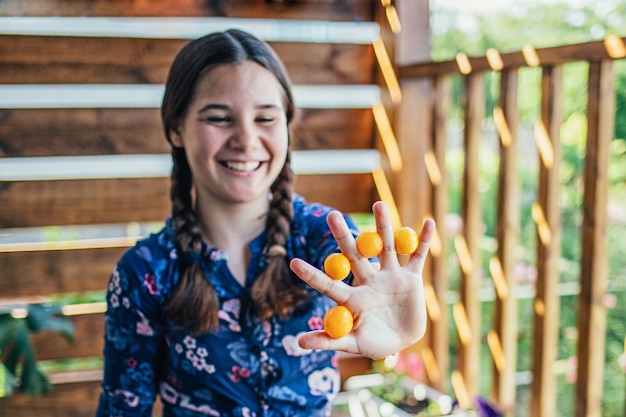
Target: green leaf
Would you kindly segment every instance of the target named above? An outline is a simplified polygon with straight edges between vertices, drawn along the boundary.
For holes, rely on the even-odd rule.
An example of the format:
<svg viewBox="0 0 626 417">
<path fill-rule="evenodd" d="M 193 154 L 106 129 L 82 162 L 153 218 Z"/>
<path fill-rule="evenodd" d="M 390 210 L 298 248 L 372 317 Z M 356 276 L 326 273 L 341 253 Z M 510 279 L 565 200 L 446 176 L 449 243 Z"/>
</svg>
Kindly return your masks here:
<svg viewBox="0 0 626 417">
<path fill-rule="evenodd" d="M 30 336 L 30 332 L 37 332 L 43 330 L 48 330 L 59 334 L 69 340 L 73 340 L 74 334 L 73 322 L 63 316 L 60 307 L 38 305 L 29 305 L 28 314 L 25 318 L 16 318 L 6 314 L 0 315 L 0 357 L 2 361 L 0 372 L 0 396 L 10 395 L 16 387 L 23 393 L 31 395 L 40 395 L 51 391 L 52 385 L 48 378 L 39 368 Z"/>
<path fill-rule="evenodd" d="M 4 351 L 10 344 L 14 343 L 15 336 L 22 325 L 21 321 L 9 316 L 9 319 L 5 319 L 4 317 L 0 318 L 0 352 Z"/>
<path fill-rule="evenodd" d="M 32 356 L 32 349 L 30 345 L 30 341 L 27 329 L 22 319 L 15 319 L 15 325 L 10 333 L 11 338 L 9 342 L 3 350 L 3 354 L 4 358 L 3 362 L 6 367 L 12 374 L 16 374 L 17 367 L 22 357 L 30 353 Z"/>
<path fill-rule="evenodd" d="M 61 308 L 57 306 L 53 306 L 37 304 L 33 304 L 28 306 L 28 314 L 25 319 L 30 330 L 34 332 L 38 332 L 42 330 L 50 330 L 60 335 L 70 342 L 74 340 L 75 330 L 72 321 L 63 315 Z"/>
<path fill-rule="evenodd" d="M 20 391 L 26 394 L 33 395 L 39 395 L 47 393 L 52 390 L 52 384 L 43 372 L 38 367 L 34 355 L 31 350 L 31 355 L 27 355 L 22 366 L 22 371 L 20 375 Z"/>
<path fill-rule="evenodd" d="M 13 392 L 16 382 L 16 380 L 13 374 L 7 370 L 4 364 L 0 363 L 0 398 L 10 396 Z"/>
</svg>

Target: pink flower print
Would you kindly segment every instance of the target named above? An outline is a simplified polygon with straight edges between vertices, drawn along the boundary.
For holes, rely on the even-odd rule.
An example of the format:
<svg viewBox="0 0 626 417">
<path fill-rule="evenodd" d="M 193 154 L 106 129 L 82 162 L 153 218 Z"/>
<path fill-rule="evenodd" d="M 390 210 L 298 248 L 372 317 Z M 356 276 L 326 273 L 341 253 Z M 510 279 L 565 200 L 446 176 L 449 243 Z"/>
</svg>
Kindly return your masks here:
<svg viewBox="0 0 626 417">
<path fill-rule="evenodd" d="M 152 336 L 154 334 L 154 330 L 151 327 L 148 320 L 143 314 L 141 311 L 136 312 L 138 313 L 141 318 L 141 319 L 136 325 L 136 333 L 140 335 L 148 336 Z"/>
<path fill-rule="evenodd" d="M 240 368 L 236 365 L 231 368 L 231 370 L 230 379 L 234 382 L 240 382 L 242 378 L 248 378 L 250 375 L 250 370 L 246 368 Z"/>
<path fill-rule="evenodd" d="M 332 356 L 331 360 L 331 364 L 334 368 L 338 368 L 339 364 L 339 356 L 340 355 L 336 354 Z"/>
<path fill-rule="evenodd" d="M 137 360 L 135 358 L 131 357 L 126 360 L 127 365 L 132 368 L 135 368 L 137 364 Z"/>
<path fill-rule="evenodd" d="M 168 375 L 167 379 L 170 384 L 174 387 L 180 390 L 182 387 L 182 382 L 173 376 L 172 375 Z"/>
<path fill-rule="evenodd" d="M 192 336 L 188 335 L 183 339 L 183 342 L 188 349 L 195 349 L 196 347 L 196 341 Z"/>
<path fill-rule="evenodd" d="M 322 217 L 320 216 L 324 215 L 324 211 L 319 209 L 311 211 L 311 214 L 316 217 Z"/>
<path fill-rule="evenodd" d="M 319 330 L 323 329 L 323 318 L 319 316 L 312 316 L 308 321 L 308 323 L 309 329 L 314 330 Z"/>
<path fill-rule="evenodd" d="M 224 302 L 222 308 L 225 311 L 232 314 L 234 317 L 238 317 L 239 315 L 241 303 L 239 299 L 232 299 Z"/>
<path fill-rule="evenodd" d="M 148 289 L 149 293 L 152 295 L 158 294 L 158 290 L 155 277 L 154 275 L 147 273 L 144 276 L 144 284 Z"/>
<path fill-rule="evenodd" d="M 232 371 L 230 375 L 230 379 L 234 382 L 237 383 L 241 381 L 241 378 L 239 374 L 238 373 L 238 367 L 234 366 L 233 365 Z"/>
</svg>

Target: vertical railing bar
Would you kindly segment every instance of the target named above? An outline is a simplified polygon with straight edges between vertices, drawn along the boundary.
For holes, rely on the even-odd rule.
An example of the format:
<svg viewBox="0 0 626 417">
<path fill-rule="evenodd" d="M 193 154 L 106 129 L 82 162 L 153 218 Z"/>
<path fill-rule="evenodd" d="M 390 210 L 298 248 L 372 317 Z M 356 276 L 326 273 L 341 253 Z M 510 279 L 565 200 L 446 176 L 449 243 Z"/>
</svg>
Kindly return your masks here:
<svg viewBox="0 0 626 417">
<path fill-rule="evenodd" d="M 498 291 L 494 306 L 494 329 L 499 339 L 502 348 L 504 369 L 499 369 L 494 366 L 493 395 L 502 410 L 508 415 L 513 415 L 514 411 L 516 390 L 515 379 L 517 350 L 518 319 L 516 298 L 514 294 L 516 280 L 514 272 L 516 259 L 516 250 L 519 243 L 519 224 L 520 218 L 518 161 L 519 157 L 518 140 L 519 113 L 518 108 L 518 70 L 503 70 L 500 81 L 500 108 L 503 118 L 495 117 L 500 139 L 500 161 L 498 191 L 498 203 L 496 231 L 497 246 L 496 257 L 502 277 L 502 288 Z"/>
<path fill-rule="evenodd" d="M 446 295 L 448 287 L 447 265 L 448 261 L 444 230 L 445 218 L 448 212 L 447 180 L 445 159 L 447 144 L 447 126 L 451 100 L 451 76 L 434 78 L 434 101 L 431 146 L 434 160 L 439 168 L 438 183 L 433 183 L 432 202 L 432 212 L 433 218 L 438 225 L 439 235 L 438 253 L 433 253 L 431 266 L 432 270 L 431 276 L 433 288 L 438 301 L 440 314 L 438 320 L 430 323 L 431 329 L 430 347 L 436 360 L 441 377 L 439 381 L 431 381 L 434 388 L 442 392 L 447 392 L 447 385 L 445 376 L 449 374 L 449 362 L 448 307 L 446 300 Z"/>
<path fill-rule="evenodd" d="M 588 127 L 585 162 L 581 252 L 581 266 L 578 318 L 578 339 L 577 354 L 578 362 L 574 416 L 579 417 L 600 417 L 601 410 L 606 331 L 606 309 L 603 304 L 602 300 L 605 293 L 608 276 L 607 242 L 606 238 L 607 222 L 609 147 L 612 139 L 615 120 L 613 61 L 607 60 L 598 62 L 590 62 L 589 69 L 587 117 Z"/>
<path fill-rule="evenodd" d="M 483 73 L 473 73 L 465 77 L 464 96 L 464 108 L 465 118 L 464 145 L 465 162 L 463 174 L 462 211 L 463 228 L 462 237 L 469 259 L 461 260 L 461 264 L 465 265 L 461 270 L 461 280 L 459 288 L 461 305 L 467 318 L 469 329 L 460 329 L 469 332 L 469 339 L 464 345 L 462 337 L 459 346 L 459 368 L 468 392 L 472 398 L 477 394 L 479 386 L 478 376 L 480 357 L 480 303 L 477 295 L 480 283 L 481 275 L 480 247 L 479 242 L 482 229 L 479 184 L 479 147 L 482 134 L 482 121 L 484 117 L 484 107 L 485 101 Z"/>
<path fill-rule="evenodd" d="M 561 234 L 559 196 L 560 192 L 560 178 L 559 173 L 561 154 L 559 135 L 562 118 L 562 66 L 543 67 L 541 89 L 542 93 L 541 106 L 541 131 L 547 133 L 547 143 L 542 144 L 545 150 L 540 159 L 537 212 L 536 218 L 538 231 L 537 252 L 537 275 L 533 325 L 533 349 L 530 415 L 536 417 L 553 417 L 556 412 L 556 381 L 553 369 L 557 356 L 560 299 L 557 290 L 559 275 L 558 263 L 561 251 L 560 246 Z"/>
</svg>

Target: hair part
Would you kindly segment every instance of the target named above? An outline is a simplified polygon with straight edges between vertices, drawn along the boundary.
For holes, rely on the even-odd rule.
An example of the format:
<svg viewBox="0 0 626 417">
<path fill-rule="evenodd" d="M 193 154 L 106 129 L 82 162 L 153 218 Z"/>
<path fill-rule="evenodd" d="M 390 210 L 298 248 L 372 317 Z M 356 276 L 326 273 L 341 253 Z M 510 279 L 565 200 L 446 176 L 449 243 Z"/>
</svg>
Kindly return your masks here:
<svg viewBox="0 0 626 417">
<path fill-rule="evenodd" d="M 283 64 L 274 51 L 266 43 L 243 31 L 232 29 L 224 32 L 210 34 L 194 40 L 184 46 L 174 60 L 167 78 L 161 112 L 163 126 L 167 140 L 172 144 L 170 133 L 178 129 L 194 96 L 196 87 L 201 76 L 217 66 L 248 61 L 256 62 L 274 74 L 283 90 L 288 127 L 294 118 L 295 110 L 290 81 Z M 180 280 L 172 296 L 166 303 L 165 312 L 174 322 L 198 333 L 217 329 L 219 324 L 218 315 L 219 303 L 215 289 L 196 260 L 201 258 L 202 234 L 193 205 L 192 191 L 193 179 L 184 149 L 172 146 L 173 165 L 170 192 L 176 246 L 180 263 Z M 290 163 L 290 149 L 281 172 L 271 187 L 272 196 L 266 222 L 267 240 L 264 253 L 272 256 L 266 256 L 266 267 L 253 285 L 251 297 L 255 313 L 262 319 L 267 319 L 275 314 L 285 316 L 302 300 L 306 298 L 306 292 L 289 269 L 288 258 L 274 248 L 283 247 L 285 253 L 293 215 L 293 173 Z M 191 257 L 184 254 L 196 254 Z"/>
</svg>

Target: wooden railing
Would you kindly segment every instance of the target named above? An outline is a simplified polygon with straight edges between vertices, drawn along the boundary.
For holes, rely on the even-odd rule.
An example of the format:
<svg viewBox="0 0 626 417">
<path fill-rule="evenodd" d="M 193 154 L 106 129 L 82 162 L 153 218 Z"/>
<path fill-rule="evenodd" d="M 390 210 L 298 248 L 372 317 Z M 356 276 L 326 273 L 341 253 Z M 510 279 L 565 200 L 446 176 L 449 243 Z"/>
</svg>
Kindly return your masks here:
<svg viewBox="0 0 626 417">
<path fill-rule="evenodd" d="M 520 182 L 518 167 L 538 155 L 539 163 L 536 196 L 532 218 L 536 225 L 536 270 L 532 340 L 533 347 L 528 417 L 556 416 L 556 379 L 554 370 L 559 339 L 559 268 L 561 244 L 560 170 L 561 148 L 559 134 L 563 120 L 563 67 L 573 62 L 587 62 L 589 78 L 580 81 L 588 96 L 586 112 L 588 127 L 586 142 L 583 203 L 581 208 L 578 313 L 577 377 L 572 415 L 589 417 L 602 416 L 601 404 L 606 332 L 606 312 L 602 301 L 607 285 L 607 179 L 609 146 L 613 138 L 615 115 L 614 61 L 626 57 L 625 38 L 609 37 L 603 41 L 541 49 L 527 47 L 518 52 L 501 53 L 491 50 L 484 56 L 470 58 L 460 53 L 455 60 L 401 66 L 398 71 L 402 85 L 417 84 L 424 90 L 422 108 L 428 109 L 429 134 L 418 139 L 426 144 L 424 160 L 431 186 L 430 212 L 439 225 L 439 237 L 444 241 L 433 248 L 427 283 L 430 331 L 420 350 L 431 385 L 447 390 L 447 374 L 458 400 L 467 403 L 479 393 L 479 375 L 491 372 L 491 399 L 510 416 L 514 414 L 516 399 L 516 360 L 518 353 L 518 308 L 515 269 L 520 241 Z M 443 227 L 449 208 L 446 165 L 452 87 L 455 77 L 462 77 L 461 109 L 463 116 L 462 144 L 464 156 L 460 210 L 463 228 L 454 238 L 453 247 L 460 266 L 458 293 L 449 316 L 446 312 L 450 270 Z M 481 267 L 483 228 L 479 168 L 483 161 L 480 153 L 486 104 L 485 75 L 498 74 L 500 81 L 493 118 L 499 140 L 498 194 L 496 204 L 495 250 L 487 268 Z M 539 117 L 534 127 L 535 155 L 521 151 L 519 142 L 520 118 L 518 99 L 524 92 L 518 88 L 519 70 L 526 67 L 541 69 Z M 479 290 L 487 276 L 494 291 L 493 329 L 481 329 Z M 450 358 L 447 332 L 451 319 L 458 334 L 456 357 Z M 492 370 L 479 370 L 481 354 L 485 349 L 491 354 Z M 453 359 L 456 367 L 448 369 Z"/>
</svg>

